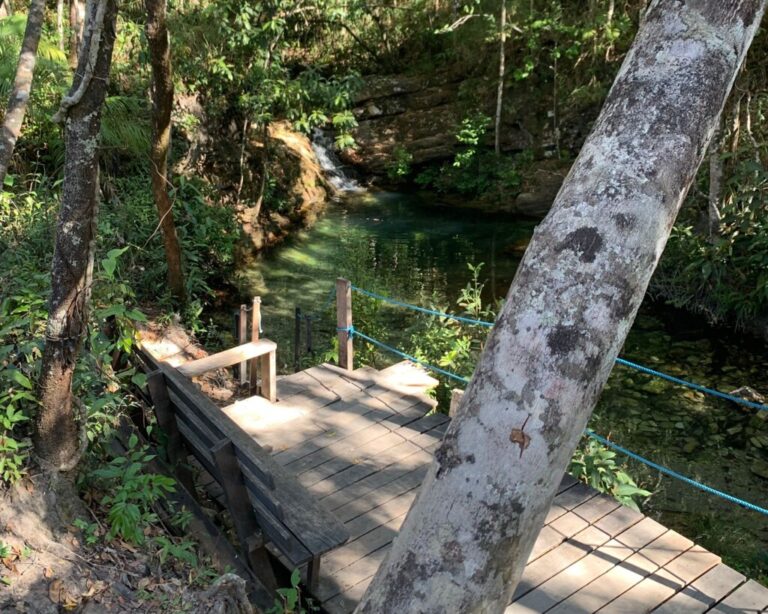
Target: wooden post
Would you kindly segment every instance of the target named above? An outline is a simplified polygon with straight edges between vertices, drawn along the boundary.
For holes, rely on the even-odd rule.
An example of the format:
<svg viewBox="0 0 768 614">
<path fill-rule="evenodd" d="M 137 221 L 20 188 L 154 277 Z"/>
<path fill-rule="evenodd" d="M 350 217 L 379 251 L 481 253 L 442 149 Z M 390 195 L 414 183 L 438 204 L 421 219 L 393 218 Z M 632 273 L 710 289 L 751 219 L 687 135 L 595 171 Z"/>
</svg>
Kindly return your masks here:
<svg viewBox="0 0 768 614">
<path fill-rule="evenodd" d="M 259 356 L 261 377 L 261 395 L 266 398 L 272 403 L 276 402 L 276 352 L 272 351 L 260 357 Z"/>
<path fill-rule="evenodd" d="M 300 353 L 301 331 L 301 310 L 299 306 L 295 307 L 294 320 L 294 372 L 298 372 L 300 365 Z"/>
<path fill-rule="evenodd" d="M 224 491 L 227 504 L 241 547 L 251 567 L 269 590 L 276 590 L 277 584 L 269 556 L 264 544 L 261 529 L 255 515 L 246 489 L 244 484 L 240 466 L 235 454 L 234 446 L 230 440 L 225 439 L 215 444 L 211 449 L 211 454 L 219 475 L 215 476 Z"/>
<path fill-rule="evenodd" d="M 261 321 L 261 297 L 253 297 L 252 302 L 252 310 L 251 333 L 251 341 L 255 341 L 259 340 Z"/>
<path fill-rule="evenodd" d="M 238 344 L 241 345 L 247 343 L 247 306 L 241 303 L 240 308 L 238 327 Z M 240 385 L 245 385 L 247 378 L 247 362 L 244 361 L 239 364 L 239 375 Z"/>
<path fill-rule="evenodd" d="M 260 297 L 253 297 L 252 301 L 251 322 L 251 342 L 255 342 L 259 340 L 259 331 L 261 320 L 261 313 L 260 309 L 261 301 Z M 257 373 L 258 359 L 255 358 L 250 361 L 249 369 L 250 379 L 250 388 L 251 394 L 256 394 L 257 386 Z"/>
<path fill-rule="evenodd" d="M 162 371 L 154 370 L 148 376 L 147 381 L 150 397 L 159 427 L 164 431 L 167 437 L 166 450 L 169 463 L 173 468 L 178 479 L 188 491 L 194 493 L 194 478 L 187 464 L 187 452 L 177 425 L 176 418 Z"/>
<path fill-rule="evenodd" d="M 353 370 L 353 340 L 349 330 L 352 325 L 352 311 L 351 284 L 348 279 L 338 278 L 336 282 L 336 290 L 337 318 L 339 367 L 348 370 Z"/>
</svg>

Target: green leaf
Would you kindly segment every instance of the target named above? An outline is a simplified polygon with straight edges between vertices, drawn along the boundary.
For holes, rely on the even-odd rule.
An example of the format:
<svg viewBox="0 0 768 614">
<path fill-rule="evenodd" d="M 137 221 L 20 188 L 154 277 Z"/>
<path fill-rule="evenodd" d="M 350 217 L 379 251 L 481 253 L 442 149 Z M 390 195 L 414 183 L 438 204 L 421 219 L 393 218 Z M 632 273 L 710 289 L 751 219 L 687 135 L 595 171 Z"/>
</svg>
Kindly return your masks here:
<svg viewBox="0 0 768 614">
<path fill-rule="evenodd" d="M 629 497 L 636 496 L 647 497 L 652 494 L 648 491 L 640 488 L 629 484 L 622 484 L 616 488 L 614 492 L 616 496 L 621 497 Z"/>
<path fill-rule="evenodd" d="M 130 309 L 125 312 L 125 316 L 130 319 L 134 321 L 143 322 L 148 322 L 147 317 L 140 311 L 136 309 Z"/>
<path fill-rule="evenodd" d="M 11 378 L 17 383 L 30 391 L 33 387 L 31 382 L 21 371 L 17 370 L 11 370 Z"/>
</svg>

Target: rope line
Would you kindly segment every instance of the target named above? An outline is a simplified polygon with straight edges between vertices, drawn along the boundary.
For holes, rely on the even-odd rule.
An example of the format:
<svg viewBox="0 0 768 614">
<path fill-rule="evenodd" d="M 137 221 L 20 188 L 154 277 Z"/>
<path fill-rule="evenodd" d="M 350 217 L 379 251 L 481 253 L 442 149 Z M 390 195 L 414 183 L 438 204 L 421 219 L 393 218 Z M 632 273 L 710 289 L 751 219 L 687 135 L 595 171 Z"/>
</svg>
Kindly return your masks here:
<svg viewBox="0 0 768 614">
<path fill-rule="evenodd" d="M 759 506 L 699 482 L 689 477 L 683 475 L 671 469 L 658 464 L 635 453 L 586 428 L 585 434 L 606 446 L 615 450 L 668 476 L 679 480 L 704 492 L 717 496 L 747 509 L 766 515 L 768 515 L 768 509 Z"/>
<path fill-rule="evenodd" d="M 616 362 L 621 365 L 629 367 L 639 371 L 703 393 L 737 403 L 757 410 L 768 411 L 768 406 L 764 404 L 754 402 L 726 393 L 675 377 L 630 361 L 617 357 Z"/>
<path fill-rule="evenodd" d="M 768 405 L 751 401 L 692 382 L 678 378 L 622 358 L 617 358 L 616 363 L 636 370 L 694 390 L 744 406 L 761 411 L 768 411 Z M 388 303 L 430 315 L 475 325 L 487 327 L 493 327 L 495 323 L 477 320 L 424 308 L 410 304 L 382 295 L 362 289 L 352 284 L 352 289 L 362 294 Z"/>
<path fill-rule="evenodd" d="M 716 489 L 643 457 L 613 442 L 589 429 L 585 429 L 585 434 L 606 446 L 615 450 L 668 476 L 683 482 L 697 489 L 709 494 L 714 495 L 742 507 L 768 516 L 768 509 L 759 506 Z M 346 328 L 337 328 L 342 332 L 346 332 L 352 337 L 359 337 L 376 346 L 431 370 L 466 384 L 470 381 L 463 377 L 425 362 L 365 334 L 351 326 Z"/>
<path fill-rule="evenodd" d="M 350 287 L 355 291 L 359 293 L 381 301 L 415 311 L 442 318 L 449 319 L 468 324 L 481 326 L 490 328 L 494 326 L 494 323 L 456 315 L 425 308 L 410 304 L 363 289 L 353 285 Z"/>
<path fill-rule="evenodd" d="M 465 384 L 469 384 L 469 379 L 430 364 L 411 355 L 405 353 L 397 349 L 369 336 L 357 330 L 352 327 L 339 329 L 339 330 L 347 332 L 353 337 L 359 337 L 378 347 L 422 366 L 428 369 Z"/>
</svg>

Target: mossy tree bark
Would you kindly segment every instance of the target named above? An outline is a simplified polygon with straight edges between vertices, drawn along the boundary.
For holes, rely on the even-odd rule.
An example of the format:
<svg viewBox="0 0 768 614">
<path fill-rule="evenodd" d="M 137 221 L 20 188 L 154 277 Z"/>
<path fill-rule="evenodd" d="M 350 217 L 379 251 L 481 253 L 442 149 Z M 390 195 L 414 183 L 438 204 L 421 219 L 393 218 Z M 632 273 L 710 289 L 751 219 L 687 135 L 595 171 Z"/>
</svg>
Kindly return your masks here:
<svg viewBox="0 0 768 614">
<path fill-rule="evenodd" d="M 172 205 L 168 190 L 168 157 L 171 139 L 171 118 L 174 95 L 169 35 L 166 20 L 166 0 L 145 0 L 147 16 L 146 29 L 152 72 L 151 90 L 152 106 L 152 123 L 153 135 L 151 153 L 151 175 L 152 191 L 160 221 L 168 270 L 168 281 L 172 294 L 177 301 L 183 303 L 186 297 L 181 251 L 173 216 Z"/>
<path fill-rule="evenodd" d="M 0 130 L 0 190 L 4 183 L 12 157 L 15 146 L 20 134 L 31 90 L 38 46 L 40 39 L 44 17 L 45 7 L 45 0 L 32 0 L 30 4 L 25 32 L 16 72 L 14 83 L 9 99 L 8 106 Z"/>
<path fill-rule="evenodd" d="M 636 315 L 686 193 L 703 158 L 736 75 L 763 14 L 767 0 L 654 0 L 607 98 L 603 110 L 545 220 L 538 227 L 522 261 L 473 378 L 402 529 L 356 612 L 375 613 L 502 612 L 511 598 L 563 474 Z"/>
<path fill-rule="evenodd" d="M 51 278 L 51 293 L 44 351 L 38 387 L 40 406 L 34 425 L 34 450 L 44 466 L 64 471 L 71 469 L 77 464 L 83 449 L 84 416 L 76 416 L 72 395 L 72 381 L 76 362 L 87 327 L 87 313 L 93 279 L 93 268 L 99 185 L 98 144 L 101 122 L 101 113 L 106 95 L 115 35 L 117 8 L 115 0 L 89 0 L 86 11 L 87 19 L 84 42 L 71 90 L 64 98 L 54 119 L 64 123 L 65 159 L 61 202 L 57 223 Z"/>
</svg>

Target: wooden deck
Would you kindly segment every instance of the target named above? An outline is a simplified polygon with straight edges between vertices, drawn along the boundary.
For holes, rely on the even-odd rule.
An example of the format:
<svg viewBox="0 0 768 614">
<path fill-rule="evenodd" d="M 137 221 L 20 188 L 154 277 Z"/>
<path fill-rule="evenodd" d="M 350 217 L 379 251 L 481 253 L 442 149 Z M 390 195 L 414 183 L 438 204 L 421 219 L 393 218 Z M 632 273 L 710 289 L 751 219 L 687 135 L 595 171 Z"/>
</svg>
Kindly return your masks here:
<svg viewBox="0 0 768 614">
<path fill-rule="evenodd" d="M 272 404 L 260 397 L 245 399 L 223 410 L 262 445 L 271 447 L 274 459 L 286 468 L 344 523 L 351 535 L 348 543 L 323 557 L 317 597 L 330 614 L 352 611 L 374 575 L 406 515 L 449 420 L 442 414 L 427 415 L 435 405 L 425 391 L 436 382 L 410 363 L 400 363 L 382 371 L 362 368 L 350 373 L 326 364 L 278 380 L 278 403 Z M 507 613 L 683 613 L 706 612 L 731 613 L 768 611 L 768 590 L 722 564 L 720 559 L 674 531 L 565 476 Z"/>
</svg>

